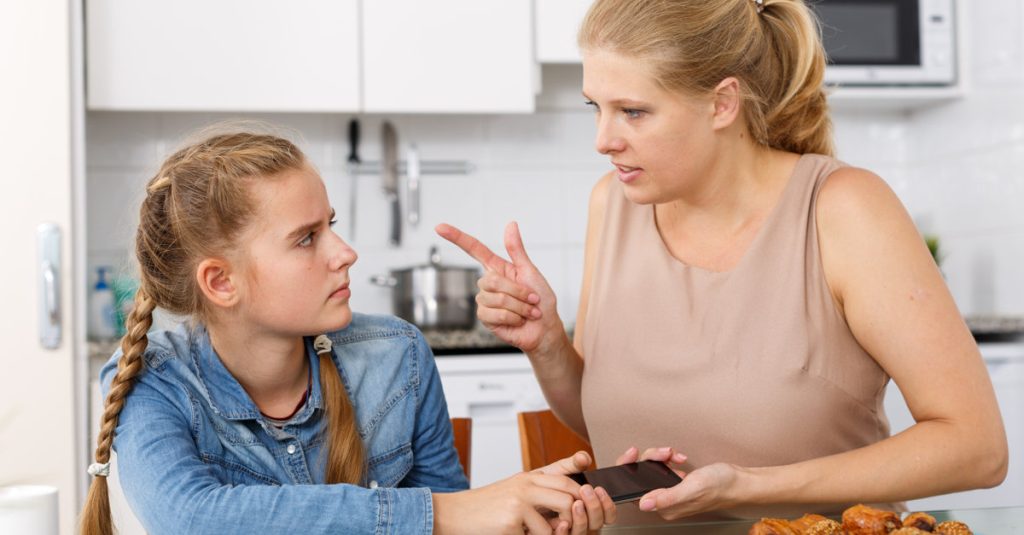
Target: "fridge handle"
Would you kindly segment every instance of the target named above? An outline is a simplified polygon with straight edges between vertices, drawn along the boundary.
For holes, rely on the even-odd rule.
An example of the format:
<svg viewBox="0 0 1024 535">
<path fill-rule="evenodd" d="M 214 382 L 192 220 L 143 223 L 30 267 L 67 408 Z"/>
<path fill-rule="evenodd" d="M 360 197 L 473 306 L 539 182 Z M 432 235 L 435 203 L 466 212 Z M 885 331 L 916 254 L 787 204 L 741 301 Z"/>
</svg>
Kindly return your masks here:
<svg viewBox="0 0 1024 535">
<path fill-rule="evenodd" d="M 40 272 L 39 281 L 40 309 L 39 320 L 39 332 L 41 345 L 47 349 L 55 349 L 59 347 L 61 342 L 61 299 L 60 284 L 61 262 L 61 239 L 59 226 L 51 223 L 42 223 L 37 229 L 37 243 Z"/>
</svg>

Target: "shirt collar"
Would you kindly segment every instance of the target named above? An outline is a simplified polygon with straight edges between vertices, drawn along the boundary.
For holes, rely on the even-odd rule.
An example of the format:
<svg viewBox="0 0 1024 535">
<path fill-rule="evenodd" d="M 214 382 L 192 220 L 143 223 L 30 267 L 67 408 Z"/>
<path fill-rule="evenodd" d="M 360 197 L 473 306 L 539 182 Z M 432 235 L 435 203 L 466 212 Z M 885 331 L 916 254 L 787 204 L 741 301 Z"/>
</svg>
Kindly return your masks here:
<svg viewBox="0 0 1024 535">
<path fill-rule="evenodd" d="M 205 391 L 212 409 L 222 417 L 232 420 L 253 420 L 262 418 L 258 408 L 241 385 L 223 364 L 213 347 L 206 327 L 200 324 L 195 327 L 192 338 L 192 357 L 199 383 Z M 320 384 L 319 358 L 314 349 L 311 337 L 304 337 L 304 344 L 312 378 L 310 395 L 305 405 L 293 418 L 296 423 L 300 423 L 309 417 L 314 409 L 321 409 L 323 405 Z"/>
</svg>

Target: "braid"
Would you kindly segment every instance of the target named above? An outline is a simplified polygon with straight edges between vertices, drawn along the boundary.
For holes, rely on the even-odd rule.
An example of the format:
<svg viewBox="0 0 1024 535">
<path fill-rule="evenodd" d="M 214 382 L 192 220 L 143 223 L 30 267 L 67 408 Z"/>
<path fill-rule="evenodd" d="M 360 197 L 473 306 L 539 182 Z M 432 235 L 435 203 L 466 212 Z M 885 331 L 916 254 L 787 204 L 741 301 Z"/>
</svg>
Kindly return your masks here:
<svg viewBox="0 0 1024 535">
<path fill-rule="evenodd" d="M 327 432 L 327 460 L 325 470 L 325 483 L 345 483 L 360 484 L 364 474 L 364 447 L 358 429 L 356 416 L 341 379 L 340 374 L 329 351 L 319 355 L 320 367 L 321 388 L 324 397 L 325 415 L 328 419 Z"/>
<path fill-rule="evenodd" d="M 115 431 L 125 400 L 133 388 L 135 377 L 143 370 L 143 355 L 148 343 L 147 333 L 152 323 L 152 313 L 156 306 L 155 301 L 141 288 L 136 295 L 134 308 L 127 321 L 128 331 L 121 341 L 122 355 L 118 362 L 118 370 L 111 382 L 110 390 L 105 402 L 95 453 L 95 462 L 104 465 L 108 465 Z M 113 535 L 113 526 L 110 512 L 107 476 L 93 477 L 81 519 L 81 534 L 86 535 Z"/>
</svg>

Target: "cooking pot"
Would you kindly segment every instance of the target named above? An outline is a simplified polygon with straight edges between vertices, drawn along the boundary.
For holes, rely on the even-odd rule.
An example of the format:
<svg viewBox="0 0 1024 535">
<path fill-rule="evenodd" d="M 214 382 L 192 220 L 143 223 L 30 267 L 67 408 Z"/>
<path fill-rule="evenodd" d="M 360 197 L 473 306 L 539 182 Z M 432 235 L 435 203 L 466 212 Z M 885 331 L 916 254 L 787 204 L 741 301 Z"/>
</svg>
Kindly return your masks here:
<svg viewBox="0 0 1024 535">
<path fill-rule="evenodd" d="M 432 246 L 429 255 L 429 263 L 390 271 L 388 276 L 376 275 L 369 280 L 373 284 L 392 288 L 392 308 L 394 314 L 424 329 L 473 329 L 476 322 L 476 305 L 477 281 L 480 276 L 480 268 L 448 266 L 442 265 L 437 246 Z"/>
</svg>

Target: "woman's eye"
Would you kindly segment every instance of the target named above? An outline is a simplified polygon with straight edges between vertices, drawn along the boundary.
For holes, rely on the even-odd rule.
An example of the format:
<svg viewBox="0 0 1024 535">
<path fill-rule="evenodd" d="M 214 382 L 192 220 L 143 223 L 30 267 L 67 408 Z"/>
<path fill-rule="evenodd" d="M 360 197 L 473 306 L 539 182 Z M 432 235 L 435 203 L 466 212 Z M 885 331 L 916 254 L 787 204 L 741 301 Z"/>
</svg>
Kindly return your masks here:
<svg viewBox="0 0 1024 535">
<path fill-rule="evenodd" d="M 599 107 L 598 106 L 594 101 L 590 100 L 585 100 L 587 101 L 584 101 L 585 106 L 589 107 L 590 108 L 594 111 L 599 111 Z"/>
<path fill-rule="evenodd" d="M 645 112 L 644 110 L 632 109 L 623 109 L 623 112 L 631 119 L 640 118 Z"/>
<path fill-rule="evenodd" d="M 332 227 L 337 223 L 337 219 L 332 218 L 329 222 L 329 226 Z"/>
</svg>

